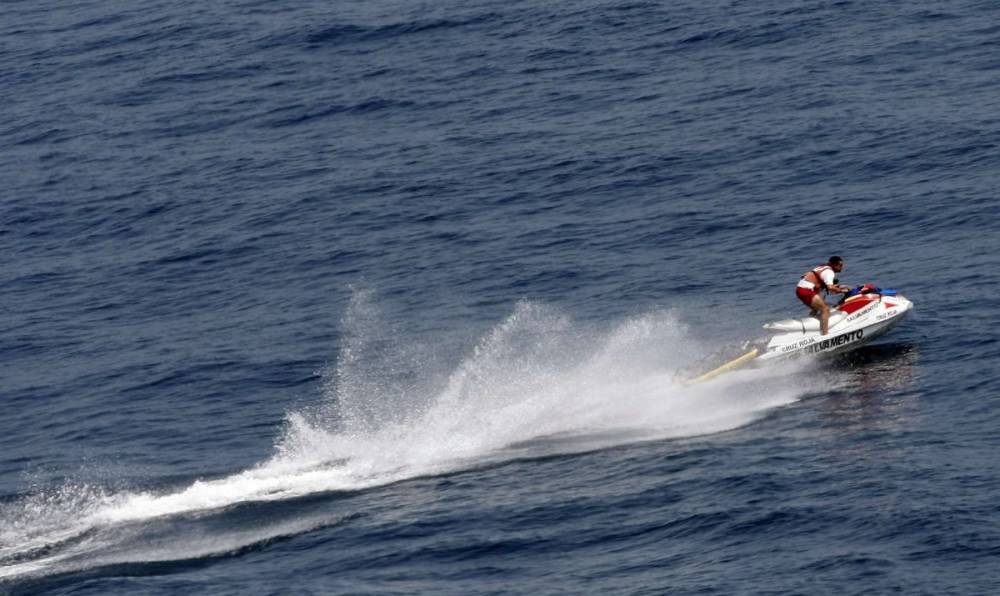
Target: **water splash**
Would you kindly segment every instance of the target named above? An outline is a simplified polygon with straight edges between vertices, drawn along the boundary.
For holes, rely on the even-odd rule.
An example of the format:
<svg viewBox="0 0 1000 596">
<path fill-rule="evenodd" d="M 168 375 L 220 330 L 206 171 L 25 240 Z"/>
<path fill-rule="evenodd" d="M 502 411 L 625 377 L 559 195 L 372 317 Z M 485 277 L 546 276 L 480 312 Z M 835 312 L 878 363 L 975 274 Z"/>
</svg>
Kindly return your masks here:
<svg viewBox="0 0 1000 596">
<path fill-rule="evenodd" d="M 415 477 L 444 473 L 520 457 L 582 451 L 642 440 L 701 435 L 732 429 L 751 422 L 769 409 L 795 400 L 801 392 L 773 370 L 737 373 L 703 385 L 685 388 L 673 382 L 674 372 L 701 351 L 673 312 L 654 312 L 606 325 L 586 325 L 543 304 L 523 301 L 452 366 L 440 370 L 440 354 L 424 344 L 404 342 L 400 334 L 383 321 L 370 294 L 357 291 L 345 317 L 342 347 L 334 368 L 326 374 L 323 403 L 313 409 L 289 412 L 273 456 L 252 468 L 220 479 L 195 481 L 184 489 L 171 492 L 111 492 L 89 486 L 66 486 L 0 507 L 0 580 L 130 561 L 164 560 L 174 547 L 178 559 L 190 556 L 190 536 L 157 543 L 156 554 L 141 545 L 142 528 L 184 515 L 208 515 L 247 502 L 266 503 L 330 491 L 354 491 Z M 204 555 L 216 547 L 232 549 L 233 544 L 329 523 L 325 516 L 310 521 L 292 520 L 233 537 L 202 541 Z M 136 548 L 121 548 L 122 543 L 139 544 Z"/>
</svg>

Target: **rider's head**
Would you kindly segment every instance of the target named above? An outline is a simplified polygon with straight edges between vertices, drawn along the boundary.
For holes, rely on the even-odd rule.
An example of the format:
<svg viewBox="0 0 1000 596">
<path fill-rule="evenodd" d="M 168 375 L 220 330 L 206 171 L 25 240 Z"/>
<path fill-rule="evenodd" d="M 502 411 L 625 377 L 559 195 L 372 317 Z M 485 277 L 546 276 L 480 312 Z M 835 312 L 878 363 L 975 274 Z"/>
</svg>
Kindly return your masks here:
<svg viewBox="0 0 1000 596">
<path fill-rule="evenodd" d="M 843 270 L 844 264 L 843 259 L 839 256 L 831 256 L 828 261 L 828 265 L 836 272 L 840 273 L 839 272 Z"/>
</svg>

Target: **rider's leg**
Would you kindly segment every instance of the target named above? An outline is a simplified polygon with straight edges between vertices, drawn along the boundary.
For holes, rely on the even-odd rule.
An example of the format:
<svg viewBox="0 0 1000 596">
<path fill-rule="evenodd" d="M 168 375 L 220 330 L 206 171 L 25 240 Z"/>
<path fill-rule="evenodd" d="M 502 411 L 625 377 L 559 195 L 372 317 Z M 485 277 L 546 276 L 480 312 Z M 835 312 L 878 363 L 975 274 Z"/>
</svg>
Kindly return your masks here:
<svg viewBox="0 0 1000 596">
<path fill-rule="evenodd" d="M 819 312 L 820 316 L 821 330 L 821 335 L 826 335 L 828 332 L 829 320 L 830 312 L 829 307 L 821 296 L 817 294 L 812 300 L 810 305 L 814 310 Z"/>
</svg>

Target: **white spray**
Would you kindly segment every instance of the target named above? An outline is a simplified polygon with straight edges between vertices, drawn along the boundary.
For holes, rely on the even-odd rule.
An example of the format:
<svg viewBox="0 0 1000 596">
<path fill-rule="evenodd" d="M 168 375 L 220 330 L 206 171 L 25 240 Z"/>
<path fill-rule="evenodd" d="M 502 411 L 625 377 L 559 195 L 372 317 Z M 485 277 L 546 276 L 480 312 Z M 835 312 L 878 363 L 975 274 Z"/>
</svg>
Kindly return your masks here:
<svg viewBox="0 0 1000 596">
<path fill-rule="evenodd" d="M 634 441 L 709 434 L 743 426 L 771 408 L 794 401 L 801 391 L 774 383 L 774 372 L 743 373 L 691 388 L 674 383 L 674 372 L 699 351 L 674 315 L 662 312 L 633 317 L 602 329 L 590 328 L 544 305 L 521 301 L 507 319 L 484 336 L 448 373 L 434 368 L 442 359 L 425 345 L 406 343 L 381 320 L 369 294 L 357 292 L 346 315 L 343 344 L 336 365 L 326 376 L 323 404 L 308 411 L 289 412 L 273 457 L 250 469 L 216 480 L 197 480 L 179 492 L 109 492 L 91 487 L 67 486 L 0 507 L 0 579 L 125 561 L 164 560 L 170 553 L 120 552 L 92 535 L 101 529 L 140 525 L 164 517 L 218 509 L 241 503 L 272 501 L 326 491 L 353 491 L 415 477 L 455 471 L 479 464 L 529 456 L 590 450 Z M 276 533 L 306 531 L 298 519 L 238 539 L 252 542 Z M 233 546 L 233 536 L 206 543 L 203 554 Z M 177 557 L 191 556 L 191 547 L 177 544 Z M 754 390 L 755 381 L 772 380 Z"/>
</svg>

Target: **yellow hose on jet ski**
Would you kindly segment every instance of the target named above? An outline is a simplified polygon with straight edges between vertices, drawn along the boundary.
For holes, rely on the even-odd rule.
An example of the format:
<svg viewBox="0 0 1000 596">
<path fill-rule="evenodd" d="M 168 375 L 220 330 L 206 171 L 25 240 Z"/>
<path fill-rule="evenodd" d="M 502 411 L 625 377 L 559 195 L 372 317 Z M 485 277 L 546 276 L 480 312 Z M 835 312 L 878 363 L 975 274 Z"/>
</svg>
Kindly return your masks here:
<svg viewBox="0 0 1000 596">
<path fill-rule="evenodd" d="M 682 381 L 683 385 L 690 385 L 706 381 L 728 372 L 730 372 L 746 365 L 757 357 L 760 353 L 758 348 L 754 347 L 749 351 L 711 370 L 696 377 Z"/>
</svg>

